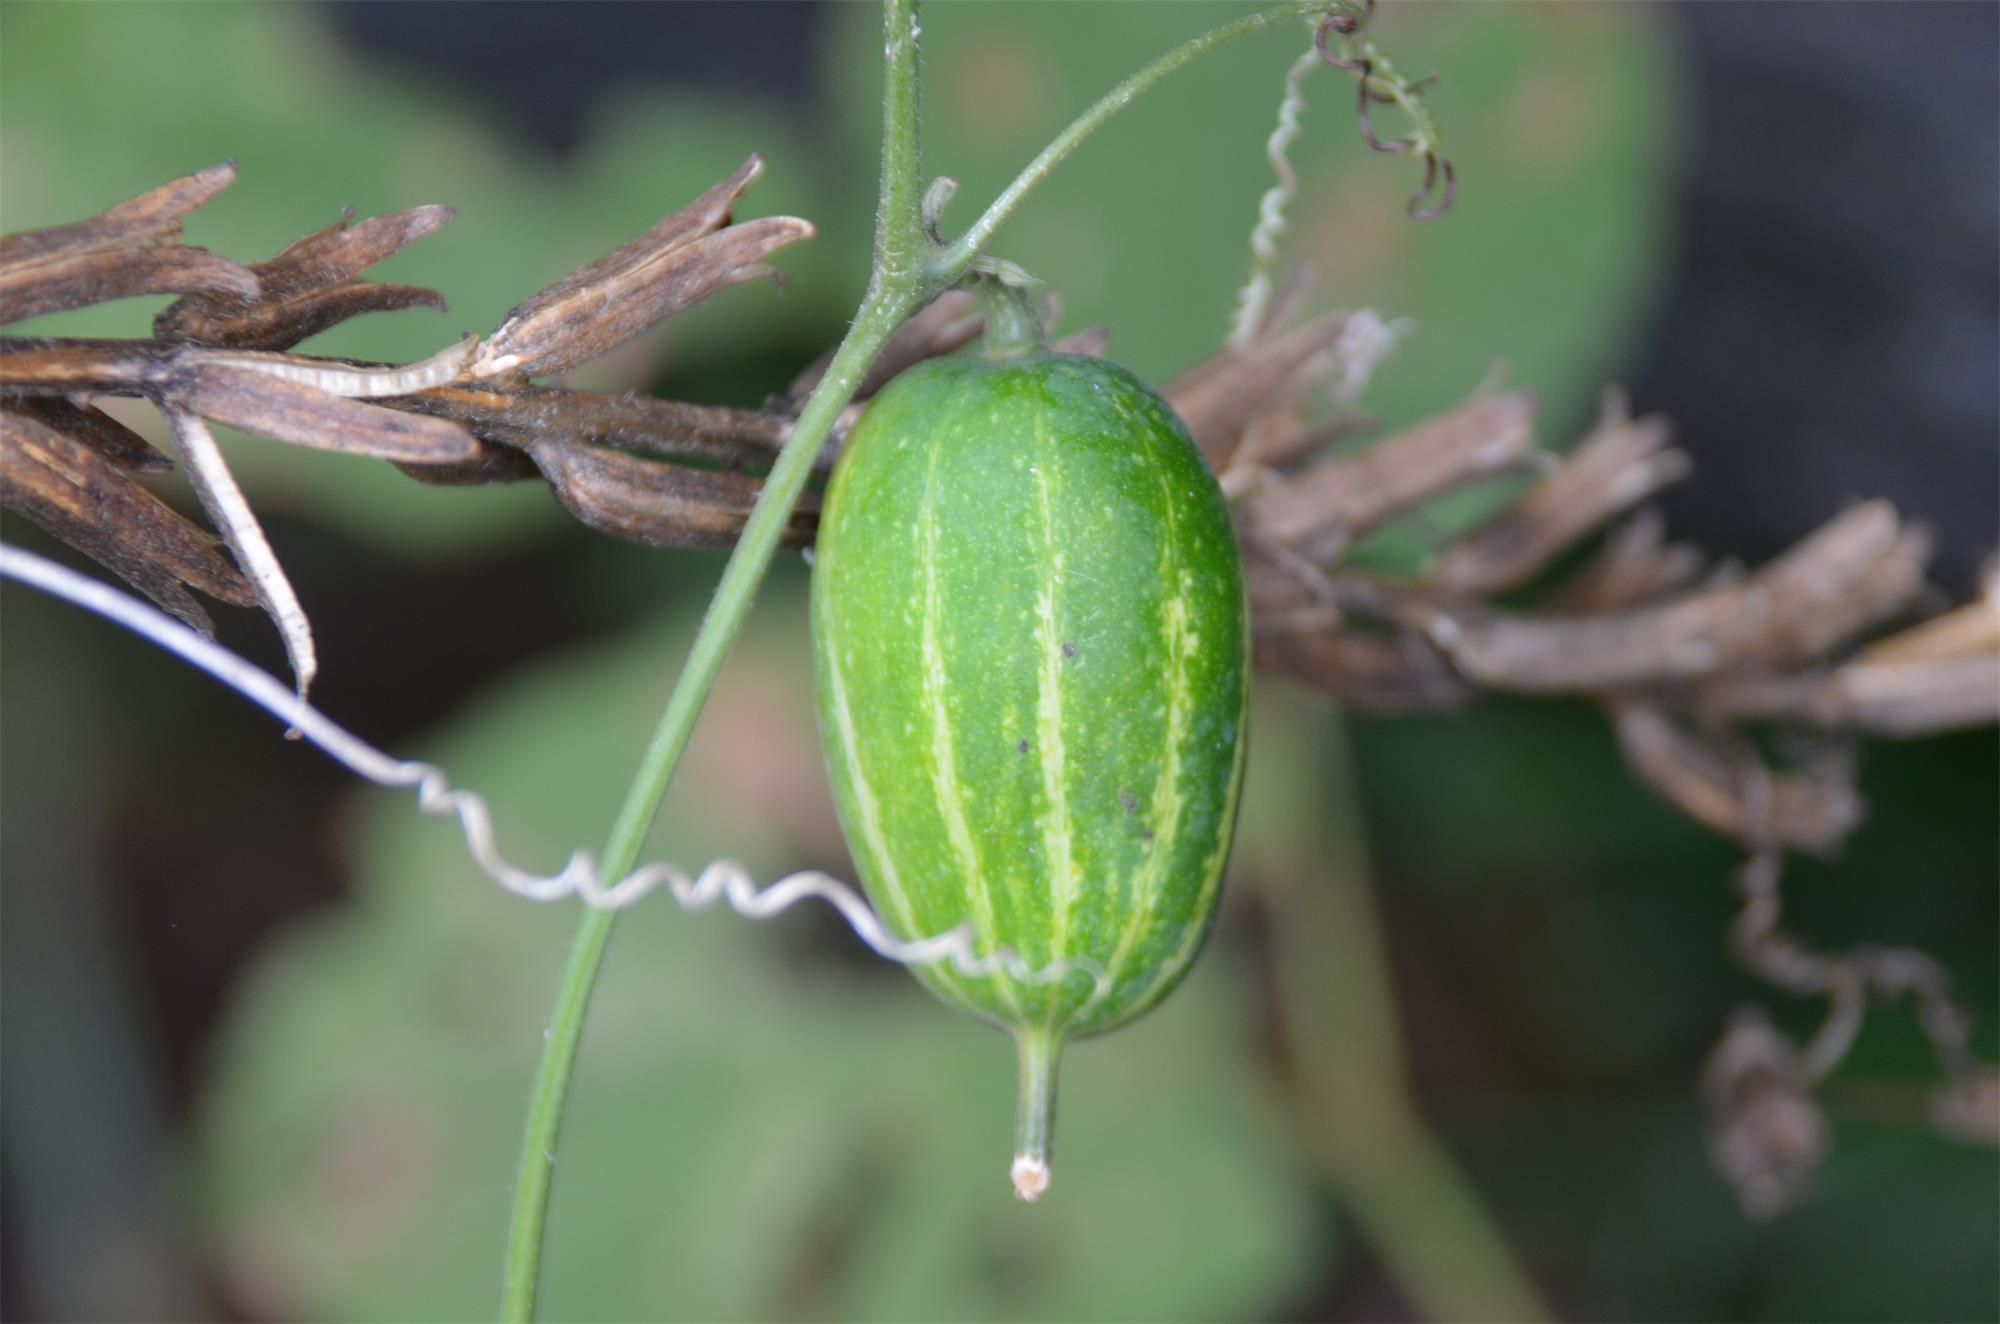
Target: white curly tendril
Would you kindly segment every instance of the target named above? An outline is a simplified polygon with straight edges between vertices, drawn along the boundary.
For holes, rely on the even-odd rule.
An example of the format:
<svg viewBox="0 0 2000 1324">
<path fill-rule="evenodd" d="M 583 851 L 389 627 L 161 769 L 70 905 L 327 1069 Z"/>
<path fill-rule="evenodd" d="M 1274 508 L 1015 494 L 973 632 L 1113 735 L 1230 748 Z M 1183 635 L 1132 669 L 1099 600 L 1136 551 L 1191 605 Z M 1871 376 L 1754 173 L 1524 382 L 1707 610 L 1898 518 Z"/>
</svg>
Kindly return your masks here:
<svg viewBox="0 0 2000 1324">
<path fill-rule="evenodd" d="M 1276 126 L 1266 142 L 1266 155 L 1278 181 L 1262 195 L 1254 228 L 1249 241 L 1253 259 L 1251 278 L 1240 292 L 1229 342 L 1231 348 L 1240 350 L 1252 344 L 1264 319 L 1273 290 L 1272 270 L 1277 262 L 1277 239 L 1288 227 L 1284 212 L 1296 196 L 1298 177 L 1287 156 L 1291 145 L 1303 131 L 1302 115 L 1306 105 L 1301 84 L 1304 77 L 1322 62 L 1316 50 L 1310 49 L 1287 70 Z"/>
<path fill-rule="evenodd" d="M 1093 963 L 1072 957 L 1037 969 L 1005 947 L 979 955 L 970 921 L 938 935 L 907 941 L 896 938 L 851 884 L 819 871 L 798 871 L 760 889 L 740 863 L 718 859 L 693 875 L 672 863 L 651 863 L 608 883 L 599 876 L 594 856 L 579 849 L 558 874 L 539 875 L 511 864 L 497 849 L 490 806 L 478 793 L 452 786 L 443 769 L 426 762 L 399 760 L 371 746 L 298 697 L 291 687 L 146 603 L 26 550 L 0 543 L 0 577 L 17 580 L 114 621 L 191 664 L 273 714 L 356 775 L 385 788 L 415 790 L 420 811 L 431 817 L 457 817 L 470 855 L 482 872 L 510 893 L 543 903 L 574 895 L 589 906 L 610 910 L 626 908 L 662 885 L 686 911 L 704 910 L 719 900 L 750 920 L 768 919 L 811 897 L 834 907 L 860 940 L 885 959 L 907 966 L 929 966 L 948 961 L 968 979 L 1005 975 L 1027 984 L 1051 984 L 1082 973 L 1102 985 L 1106 977 Z"/>
</svg>

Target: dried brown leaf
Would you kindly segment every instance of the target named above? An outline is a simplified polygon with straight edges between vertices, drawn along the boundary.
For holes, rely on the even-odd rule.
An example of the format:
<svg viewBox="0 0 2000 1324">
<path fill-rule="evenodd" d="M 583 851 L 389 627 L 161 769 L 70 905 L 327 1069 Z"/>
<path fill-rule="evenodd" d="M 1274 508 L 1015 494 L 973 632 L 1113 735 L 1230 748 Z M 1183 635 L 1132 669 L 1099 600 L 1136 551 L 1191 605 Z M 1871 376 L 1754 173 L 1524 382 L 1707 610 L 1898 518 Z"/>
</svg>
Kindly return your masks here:
<svg viewBox="0 0 2000 1324">
<path fill-rule="evenodd" d="M 1394 516 L 1464 483 L 1519 467 L 1532 449 L 1536 398 L 1530 391 L 1477 395 L 1456 408 L 1396 434 L 1355 455 L 1325 461 L 1246 500 L 1243 519 L 1264 536 L 1287 545 L 1312 561 L 1333 559 L 1360 534 Z"/>
<path fill-rule="evenodd" d="M 476 439 L 456 423 L 327 394 L 303 383 L 286 380 L 256 369 L 204 362 L 185 373 L 175 387 L 175 403 L 195 414 L 260 436 L 321 449 L 402 462 L 451 464 L 472 459 L 479 453 Z"/>
<path fill-rule="evenodd" d="M 176 347 L 144 341 L 0 337 L 0 390 L 10 395 L 29 394 L 69 396 L 94 394 L 145 394 L 172 381 Z"/>
<path fill-rule="evenodd" d="M 1433 647 L 1419 636 L 1343 630 L 1326 626 L 1302 628 L 1259 621 L 1253 632 L 1253 661 L 1266 670 L 1292 677 L 1324 692 L 1346 706 L 1367 712 L 1392 713 L 1447 711 L 1462 707 L 1474 697 L 1474 691 Z"/>
<path fill-rule="evenodd" d="M 138 434 L 98 408 L 62 396 L 22 396 L 6 402 L 9 411 L 38 421 L 89 447 L 120 468 L 136 473 L 159 473 L 172 471 L 172 460 Z"/>
<path fill-rule="evenodd" d="M 258 287 L 256 275 L 245 266 L 194 247 L 178 244 L 183 217 L 234 180 L 234 163 L 224 163 L 169 182 L 86 221 L 0 237 L 0 324 L 133 295 L 204 290 L 254 295 Z"/>
<path fill-rule="evenodd" d="M 224 291 L 247 297 L 256 294 L 257 282 L 246 266 L 196 248 L 173 247 L 57 254 L 0 270 L 0 324 L 131 296 L 194 291 Z"/>
<path fill-rule="evenodd" d="M 1858 504 L 1831 521 L 1753 577 L 1752 591 L 1765 594 L 1772 623 L 1766 642 L 1756 652 L 1759 661 L 1786 667 L 1815 659 L 1864 630 L 1906 612 L 1925 591 L 1924 571 L 1934 543 L 1928 530 L 1903 523 L 1890 502 L 1878 500 Z"/>
<path fill-rule="evenodd" d="M 2000 654 L 2000 602 L 1990 597 L 1970 602 L 1870 645 L 1858 658 L 1861 663 L 1883 665 L 1948 659 L 1979 654 Z"/>
<path fill-rule="evenodd" d="M 1633 607 L 1684 587 L 1700 573 L 1705 562 L 1697 548 L 1666 541 L 1664 520 L 1656 510 L 1644 510 L 1612 532 L 1600 553 L 1586 568 L 1556 591 L 1545 604 L 1556 615 L 1586 615 Z"/>
<path fill-rule="evenodd" d="M 1469 677 L 1486 686 L 1530 692 L 1569 691 L 1599 692 L 1697 679 L 1750 660 L 1785 666 L 1815 655 L 1866 626 L 1906 608 L 1921 587 L 1921 566 L 1927 544 L 1920 534 L 1903 528 L 1886 502 L 1859 505 L 1820 529 L 1747 581 L 1683 595 L 1665 603 L 1595 616 L 1567 617 L 1494 612 L 1456 615 L 1432 628 L 1433 637 Z"/>
<path fill-rule="evenodd" d="M 271 259 L 251 265 L 262 286 L 254 299 L 228 294 L 190 294 L 167 308 L 154 321 L 155 336 L 206 345 L 273 350 L 287 349 L 314 334 L 360 313 L 423 306 L 444 310 L 444 299 L 434 291 L 408 285 L 357 283 L 356 277 L 364 270 L 439 228 L 456 214 L 448 207 L 425 206 L 350 224 L 351 211 L 336 222 L 297 241 Z"/>
<path fill-rule="evenodd" d="M 206 613 L 188 591 L 189 587 L 234 605 L 255 606 L 253 589 L 217 546 L 216 540 L 127 476 L 97 451 L 37 418 L 0 412 L 0 502 L 102 564 L 195 629 L 213 632 Z"/>
<path fill-rule="evenodd" d="M 1245 350 L 1226 349 L 1168 382 L 1162 392 L 1218 473 L 1225 469 L 1254 419 L 1279 419 L 1291 415 L 1340 365 L 1336 347 L 1348 326 L 1349 313 L 1334 313 L 1313 319 L 1274 339 L 1261 339 Z"/>
<path fill-rule="evenodd" d="M 1731 674 L 1701 688 L 1691 697 L 1690 706 L 1706 715 L 1737 720 L 1775 720 L 1892 737 L 1907 738 L 2000 722 L 2000 651 L 1889 662 L 1855 661 L 1824 674 L 1792 675 L 1757 672 Z"/>
<path fill-rule="evenodd" d="M 550 310 L 594 289 L 621 282 L 693 239 L 715 231 L 728 224 L 733 206 L 764 171 L 763 157 L 753 153 L 729 176 L 715 184 L 693 203 L 666 217 L 637 238 L 541 290 L 511 311 L 503 320 L 494 338 L 516 323 L 535 320 Z"/>
<path fill-rule="evenodd" d="M 0 236 L 0 268 L 60 253 L 75 253 L 117 246 L 172 244 L 180 238 L 183 218 L 235 181 L 237 173 L 234 161 L 227 161 L 174 179 L 81 222 Z"/>
<path fill-rule="evenodd" d="M 447 464 L 398 462 L 396 467 L 408 476 L 429 486 L 452 487 L 480 486 L 521 481 L 541 477 L 541 471 L 525 451 L 510 446 L 479 441 L 475 456 Z"/>
<path fill-rule="evenodd" d="M 770 217 L 728 226 L 729 208 L 762 170 L 762 159 L 753 155 L 733 174 L 688 207 L 663 220 L 644 235 L 533 296 L 509 313 L 482 347 L 472 366 L 473 377 L 530 377 L 562 372 L 607 352 L 661 320 L 723 288 L 774 273 L 760 262 L 771 252 L 813 236 L 813 226 L 795 217 Z"/>
<path fill-rule="evenodd" d="M 527 448 L 564 507 L 589 526 L 628 540 L 666 547 L 729 547 L 737 538 L 763 485 L 761 480 L 735 474 L 699 470 L 649 461 L 607 450 L 538 443 Z M 810 545 L 817 523 L 817 501 L 803 499 L 786 526 L 785 543 L 797 546 Z"/>
<path fill-rule="evenodd" d="M 1690 466 L 1685 453 L 1668 448 L 1672 429 L 1662 416 L 1631 420 L 1620 395 L 1607 395 L 1599 423 L 1568 458 L 1516 502 L 1477 531 L 1444 550 L 1426 573 L 1426 582 L 1448 595 L 1490 597 L 1525 583 L 1592 530 L 1686 475 Z"/>
<path fill-rule="evenodd" d="M 368 282 L 310 292 L 276 303 L 198 295 L 213 302 L 215 310 L 205 314 L 186 312 L 173 326 L 156 326 L 156 331 L 165 338 L 202 345 L 265 350 L 285 350 L 324 330 L 361 314 L 424 307 L 443 312 L 446 306 L 443 297 L 430 289 L 405 285 Z M 234 311 L 223 311 L 224 302 L 234 306 Z"/>
<path fill-rule="evenodd" d="M 606 395 L 513 383 L 446 386 L 398 400 L 398 407 L 459 421 L 480 438 L 516 446 L 542 442 L 582 445 L 594 444 L 658 455 L 699 456 L 730 463 L 769 464 L 789 434 L 790 421 L 758 411 L 664 400 L 629 393 Z"/>
</svg>

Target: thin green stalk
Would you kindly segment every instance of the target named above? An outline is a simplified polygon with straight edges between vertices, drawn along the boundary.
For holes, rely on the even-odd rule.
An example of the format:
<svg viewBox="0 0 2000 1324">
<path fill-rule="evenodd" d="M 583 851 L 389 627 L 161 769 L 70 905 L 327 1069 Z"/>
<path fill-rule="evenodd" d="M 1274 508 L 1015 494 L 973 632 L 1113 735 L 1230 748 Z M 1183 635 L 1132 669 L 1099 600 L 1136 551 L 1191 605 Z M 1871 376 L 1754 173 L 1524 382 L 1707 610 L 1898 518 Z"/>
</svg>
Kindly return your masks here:
<svg viewBox="0 0 2000 1324">
<path fill-rule="evenodd" d="M 920 276 L 925 239 L 917 213 L 917 182 L 921 177 L 917 129 L 915 0 L 890 0 L 885 9 L 884 151 L 873 281 L 862 307 L 785 443 L 736 544 L 609 837 L 600 868 L 604 879 L 621 878 L 632 869 L 710 689 L 776 550 L 783 528 L 834 423 L 890 334 L 926 297 Z M 615 923 L 615 912 L 587 908 L 579 920 L 560 982 L 536 1075 L 520 1154 L 503 1283 L 501 1317 L 521 1324 L 534 1319 L 544 1230 L 561 1118 L 595 982 Z"/>
<path fill-rule="evenodd" d="M 989 262 L 978 263 L 961 284 L 961 288 L 971 288 L 981 296 L 985 320 L 984 348 L 986 357 L 995 360 L 1013 358 L 1046 350 L 1047 344 L 1044 314 L 1045 303 L 1041 287 L 1012 265 Z"/>
<path fill-rule="evenodd" d="M 1470 1183 L 1425 1121 L 1410 1092 L 1388 963 L 1374 900 L 1365 826 L 1361 819 L 1344 727 L 1334 718 L 1334 778 L 1300 815 L 1303 854 L 1325 865 L 1323 875 L 1274 889 L 1278 920 L 1272 927 L 1273 952 L 1287 1052 L 1294 1069 L 1298 1126 L 1307 1151 L 1325 1173 L 1413 1309 L 1432 1320 L 1539 1320 L 1553 1317 Z"/>
<path fill-rule="evenodd" d="M 1361 6 L 1344 0 L 1296 0 L 1209 31 L 1169 52 L 1120 83 L 1063 130 L 1022 171 L 957 240 L 934 252 L 930 260 L 931 270 L 940 275 L 948 271 L 962 274 L 967 264 L 984 251 L 999 228 L 1031 190 L 1105 122 L 1155 84 L 1208 51 L 1237 38 L 1310 15 L 1343 12 L 1361 22 L 1366 16 Z"/>
<path fill-rule="evenodd" d="M 572 941 L 559 984 L 534 1082 L 518 1167 L 502 1287 L 501 1319 L 523 1323 L 534 1320 L 545 1221 L 562 1113 L 597 972 L 611 937 L 615 912 L 586 908 Z"/>
<path fill-rule="evenodd" d="M 865 305 L 784 447 L 722 577 L 613 828 L 599 868 L 606 881 L 626 876 L 633 868 L 708 693 L 770 561 L 787 516 L 834 421 L 893 329 L 915 308 L 915 300 L 882 298 Z M 586 907 L 579 920 L 559 985 L 534 1083 L 518 1169 L 503 1288 L 503 1320 L 532 1321 L 554 1157 L 562 1113 L 590 1000 L 616 918 L 615 911 Z"/>
</svg>

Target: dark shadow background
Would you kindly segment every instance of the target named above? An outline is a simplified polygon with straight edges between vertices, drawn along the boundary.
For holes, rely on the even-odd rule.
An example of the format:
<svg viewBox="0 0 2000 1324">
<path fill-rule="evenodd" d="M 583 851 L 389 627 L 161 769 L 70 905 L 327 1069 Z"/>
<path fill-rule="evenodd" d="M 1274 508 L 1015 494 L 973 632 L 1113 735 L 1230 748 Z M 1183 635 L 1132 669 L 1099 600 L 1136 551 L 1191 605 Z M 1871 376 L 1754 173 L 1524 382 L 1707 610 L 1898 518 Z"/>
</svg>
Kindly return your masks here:
<svg viewBox="0 0 2000 1324">
<path fill-rule="evenodd" d="M 1695 87 L 1677 267 L 1642 360 L 1630 376 L 1636 407 L 1672 414 L 1700 475 L 1665 500 L 1680 536 L 1755 561 L 1780 550 L 1853 498 L 1882 495 L 1939 529 L 1938 582 L 1963 594 L 2000 528 L 2000 85 L 2000 5 L 1703 3 L 1679 6 Z M 246 960 L 278 925 L 339 898 L 343 863 L 322 814 L 347 779 L 322 758 L 272 740 L 267 720 L 194 673 L 100 647 L 103 626 L 9 589 L 6 636 L 33 636 L 43 654 L 84 658 L 59 715 L 100 742 L 101 894 L 31 891 L 43 836 L 18 825 L 39 811 L 32 769 L 6 763 L 5 1002 L 60 981 L 68 943 L 107 945 L 143 1020 L 140 1051 L 167 1086 L 169 1126 L 184 1116 L 208 1041 Z M 1404 792 L 1438 755 L 1505 777 L 1508 741 L 1556 742 L 1585 774 L 1618 783 L 1615 754 L 1594 718 L 1495 705 L 1458 723 L 1365 724 L 1356 732 L 1382 859 L 1387 916 L 1420 1085 L 1487 1070 L 1528 1089 L 1684 1092 L 1706 1043 L 1694 1038 L 1655 1060 L 1621 1062 L 1588 1044 L 1572 1057 L 1542 1058 L 1519 1035 L 1521 1017 L 1539 1016 L 1538 1044 L 1606 1035 L 1573 1000 L 1490 1006 L 1472 1066 L 1436 1007 L 1476 1002 L 1509 977 L 1482 936 L 1499 925 L 1518 936 L 1509 959 L 1565 965 L 1560 931 L 1573 904 L 1598 906 L 1652 964 L 1649 945 L 1702 953 L 1676 990 L 1711 1028 L 1744 988 L 1719 952 L 1728 852 L 1701 847 L 1684 902 L 1595 896 L 1582 872 L 1476 898 L 1399 885 L 1428 868 L 1423 853 L 1397 847 L 1439 826 L 1410 816 Z M 270 529 L 316 618 L 328 710 L 369 713 L 371 735 L 391 750 L 478 682 L 534 651 L 612 630 L 656 605 L 660 586 L 603 576 L 598 539 L 575 529 L 503 558 L 412 571 L 309 525 Z M 334 5 L 325 12 L 346 43 L 487 99 L 536 150 L 559 155 L 576 145 L 593 98 L 628 80 L 765 88 L 809 116 L 822 92 L 809 79 L 820 11 L 809 3 L 757 5 L 768 38 L 746 56 L 736 5 L 509 4 L 505 24 L 474 22 L 459 4 Z M 1872 823 L 1854 849 L 1865 858 L 1874 836 L 1938 834 L 1946 876 L 1888 879 L 1948 937 L 1941 954 L 1990 1021 L 1994 1007 L 1994 739 L 1982 733 L 1871 754 Z M 122 1126 L 116 1098 L 100 1100 L 112 1144 L 100 1153 L 28 1156 L 9 1146 L 0 1176 L 0 1317 L 61 1318 L 73 1297 L 22 1258 L 21 1162 L 71 1162 L 96 1242 L 78 1254 L 158 1282 L 160 1314 L 242 1316 L 245 1305 L 218 1297 L 170 1212 L 119 1204 L 132 1173 L 158 1171 L 168 1136 Z M 1566 1278 L 1560 1229 L 1529 1226 L 1524 1250 L 1562 1307 L 1580 1316 L 1632 1310 L 1614 1286 Z M 1353 1258 L 1295 1317 L 1392 1317 L 1404 1310 L 1375 1268 Z M 1490 1167 L 1492 1117 L 1445 1116 L 1438 1123 L 1504 1202 L 1520 1181 Z M 1863 898 L 1840 891 L 1805 903 L 1805 920 L 1832 934 L 1865 927 Z M 17 673 L 0 698 L 6 726 L 40 716 L 49 692 L 26 693 Z M 162 722 L 126 725 L 91 697 L 140 693 Z M 260 659 L 273 651 L 248 615 L 222 622 L 224 640 Z M 1724 1295 L 1759 1313 L 1755 1265 Z M 45 1069 L 10 1036 L 7 1071 Z M 606 591 L 566 595 L 561 585 L 595 579 Z M 184 743 L 198 730 L 205 755 L 188 762 Z M 1675 1313 L 1673 1297 L 1640 1306 Z"/>
</svg>

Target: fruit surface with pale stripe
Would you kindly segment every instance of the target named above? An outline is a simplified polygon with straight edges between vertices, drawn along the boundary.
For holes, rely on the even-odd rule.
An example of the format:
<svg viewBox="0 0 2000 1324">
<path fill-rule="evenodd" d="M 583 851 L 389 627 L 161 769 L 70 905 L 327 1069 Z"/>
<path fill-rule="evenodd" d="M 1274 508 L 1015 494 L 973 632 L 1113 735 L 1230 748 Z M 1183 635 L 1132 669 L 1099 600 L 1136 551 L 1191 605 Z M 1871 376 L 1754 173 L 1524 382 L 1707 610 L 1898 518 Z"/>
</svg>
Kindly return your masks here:
<svg viewBox="0 0 2000 1324">
<path fill-rule="evenodd" d="M 1066 1040 L 1111 1029 L 1148 1010 L 1176 985 L 1197 953 L 1214 911 L 1242 777 L 1248 646 L 1245 598 L 1231 519 L 1214 479 L 1169 406 L 1127 370 L 1097 360 L 1043 352 L 995 361 L 969 356 L 930 361 L 901 375 L 873 401 L 847 443 L 824 501 L 813 571 L 813 623 L 821 719 L 840 816 L 864 886 L 887 924 L 907 941 L 970 924 L 981 954 L 1004 948 L 1053 978 L 971 977 L 946 962 L 912 969 L 938 997 L 1014 1032 L 1024 1073 L 1015 1167 L 1017 1193 L 1032 1199 L 1047 1183 L 1047 1132 L 1056 1058 Z"/>
</svg>

